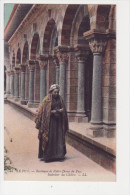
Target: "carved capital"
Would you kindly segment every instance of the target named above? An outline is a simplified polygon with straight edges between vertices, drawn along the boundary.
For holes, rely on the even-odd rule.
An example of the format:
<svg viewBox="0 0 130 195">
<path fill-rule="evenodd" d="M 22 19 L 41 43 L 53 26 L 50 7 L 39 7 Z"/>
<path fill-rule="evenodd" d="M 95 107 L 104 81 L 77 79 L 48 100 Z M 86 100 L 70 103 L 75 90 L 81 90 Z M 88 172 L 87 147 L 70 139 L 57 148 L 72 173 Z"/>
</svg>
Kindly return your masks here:
<svg viewBox="0 0 130 195">
<path fill-rule="evenodd" d="M 59 62 L 56 54 L 51 54 L 50 56 L 49 54 L 49 59 L 51 59 L 55 65 L 55 66 L 59 66 Z"/>
<path fill-rule="evenodd" d="M 9 77 L 10 75 L 10 70 L 7 70 L 6 72 Z"/>
<path fill-rule="evenodd" d="M 96 39 L 91 39 L 89 42 L 89 44 L 90 48 L 93 53 L 103 53 L 106 47 L 107 41 L 106 40 Z"/>
<path fill-rule="evenodd" d="M 58 52 L 57 55 L 57 59 L 58 57 L 59 62 L 67 62 L 69 57 L 67 53 L 62 53 Z"/>
<path fill-rule="evenodd" d="M 39 69 L 39 61 L 37 60 L 35 60 L 35 69 Z"/>
<path fill-rule="evenodd" d="M 36 64 L 35 60 L 30 60 L 29 59 L 28 64 L 29 71 L 34 71 L 35 69 L 35 64 Z"/>
<path fill-rule="evenodd" d="M 25 64 L 21 64 L 20 67 L 21 72 L 25 72 L 26 68 L 26 65 Z"/>
<path fill-rule="evenodd" d="M 14 76 L 14 70 L 11 70 L 10 73 L 11 76 Z"/>
<path fill-rule="evenodd" d="M 69 47 L 67 46 L 59 46 L 55 47 L 54 51 L 57 56 L 57 58 L 59 61 L 60 62 L 67 62 L 69 57 L 68 55 Z"/>
<path fill-rule="evenodd" d="M 39 55 L 37 58 L 37 59 L 39 63 L 40 68 L 45 68 L 43 67 L 47 66 L 48 62 L 48 55 Z"/>
<path fill-rule="evenodd" d="M 83 45 L 79 44 L 81 45 L 75 45 L 74 47 L 76 58 L 78 61 L 85 61 L 87 58 L 90 52 L 90 50 L 89 45 Z"/>
<path fill-rule="evenodd" d="M 104 30 L 103 33 L 101 30 L 101 32 L 95 29 L 88 31 L 84 33 L 84 36 L 85 38 L 89 43 L 90 48 L 93 53 L 103 53 L 106 47 L 107 43 L 107 34 Z"/>
<path fill-rule="evenodd" d="M 81 61 L 83 62 L 87 60 L 87 57 L 83 56 L 76 56 L 76 58 L 78 62 Z"/>
<path fill-rule="evenodd" d="M 34 71 L 35 69 L 35 65 L 29 65 L 29 71 Z"/>
<path fill-rule="evenodd" d="M 53 61 L 55 65 L 55 66 L 59 66 L 59 62 L 57 57 L 53 59 Z"/>
<path fill-rule="evenodd" d="M 18 66 L 14 68 L 15 74 L 19 74 L 20 72 L 20 67 Z"/>
</svg>

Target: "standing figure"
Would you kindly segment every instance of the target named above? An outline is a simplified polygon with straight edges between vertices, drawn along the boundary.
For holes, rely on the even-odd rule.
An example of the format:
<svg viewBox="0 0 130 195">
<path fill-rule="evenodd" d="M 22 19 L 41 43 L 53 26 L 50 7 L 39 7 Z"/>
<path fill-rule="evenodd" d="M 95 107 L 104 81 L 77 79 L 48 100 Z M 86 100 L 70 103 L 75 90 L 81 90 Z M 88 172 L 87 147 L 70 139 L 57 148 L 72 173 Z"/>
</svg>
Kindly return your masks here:
<svg viewBox="0 0 130 195">
<path fill-rule="evenodd" d="M 68 130 L 68 121 L 66 109 L 63 101 L 60 95 L 59 94 L 59 89 L 60 91 L 59 85 L 55 84 L 53 84 L 50 88 L 49 93 L 43 100 L 40 106 L 39 110 L 35 119 L 36 127 L 39 131 L 38 135 L 39 141 L 39 152 L 38 157 L 46 162 L 54 161 L 63 160 L 66 153 L 65 135 L 67 130 Z"/>
</svg>

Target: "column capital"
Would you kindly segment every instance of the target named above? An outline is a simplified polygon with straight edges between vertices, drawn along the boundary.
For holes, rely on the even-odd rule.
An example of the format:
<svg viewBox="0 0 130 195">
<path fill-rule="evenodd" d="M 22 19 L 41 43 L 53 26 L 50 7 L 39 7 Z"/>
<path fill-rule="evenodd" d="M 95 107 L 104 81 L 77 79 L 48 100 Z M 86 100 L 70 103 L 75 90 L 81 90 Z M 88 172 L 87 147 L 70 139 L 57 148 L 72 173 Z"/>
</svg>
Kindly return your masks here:
<svg viewBox="0 0 130 195">
<path fill-rule="evenodd" d="M 35 69 L 39 69 L 39 61 L 37 60 L 35 60 Z"/>
<path fill-rule="evenodd" d="M 14 70 L 10 70 L 10 75 L 14 75 Z"/>
<path fill-rule="evenodd" d="M 21 64 L 20 67 L 21 72 L 25 72 L 26 68 L 26 65 L 25 64 Z"/>
<path fill-rule="evenodd" d="M 86 60 L 90 52 L 90 50 L 89 45 L 78 44 L 74 46 L 74 52 L 75 50 L 77 60 L 81 60 L 82 61 Z"/>
<path fill-rule="evenodd" d="M 28 67 L 30 71 L 34 71 L 36 62 L 34 61 L 36 60 L 28 60 Z"/>
<path fill-rule="evenodd" d="M 6 70 L 7 75 L 10 76 L 10 72 L 12 72 L 10 70 Z"/>
<path fill-rule="evenodd" d="M 93 53 L 103 53 L 105 50 L 107 43 L 107 41 L 105 40 L 103 40 L 91 39 L 89 43 L 90 48 Z"/>
<path fill-rule="evenodd" d="M 18 66 L 14 67 L 14 72 L 17 74 L 19 74 L 20 70 L 20 68 L 21 67 Z"/>
<path fill-rule="evenodd" d="M 93 53 L 103 53 L 106 47 L 107 43 L 107 33 L 105 32 L 100 31 L 102 32 L 100 32 L 96 30 L 91 30 L 84 33 L 84 35 L 85 39 L 88 40 L 90 48 Z"/>
<path fill-rule="evenodd" d="M 47 65 L 48 61 L 48 55 L 42 54 L 44 55 L 41 55 L 37 56 L 37 59 L 39 63 L 41 69 L 42 68 L 43 68 Z"/>
<path fill-rule="evenodd" d="M 68 46 L 58 46 L 54 48 L 54 51 L 57 56 L 58 60 L 60 61 L 58 62 L 67 62 L 68 60 L 68 56 L 69 58 L 68 53 L 70 47 Z"/>
<path fill-rule="evenodd" d="M 59 63 L 57 55 L 53 54 L 51 56 L 53 61 L 55 65 L 55 66 L 59 66 Z"/>
</svg>

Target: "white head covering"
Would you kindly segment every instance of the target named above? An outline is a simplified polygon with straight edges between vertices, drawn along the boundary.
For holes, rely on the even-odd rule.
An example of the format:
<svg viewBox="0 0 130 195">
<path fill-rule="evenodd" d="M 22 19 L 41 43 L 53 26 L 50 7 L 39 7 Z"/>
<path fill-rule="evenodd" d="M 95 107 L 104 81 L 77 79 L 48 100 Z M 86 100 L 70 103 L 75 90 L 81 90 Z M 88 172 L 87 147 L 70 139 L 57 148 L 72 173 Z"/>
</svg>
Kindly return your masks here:
<svg viewBox="0 0 130 195">
<path fill-rule="evenodd" d="M 55 84 L 51 85 L 51 86 L 49 90 L 49 92 L 51 92 L 55 89 L 61 90 L 60 89 L 60 88 L 58 84 Z"/>
</svg>

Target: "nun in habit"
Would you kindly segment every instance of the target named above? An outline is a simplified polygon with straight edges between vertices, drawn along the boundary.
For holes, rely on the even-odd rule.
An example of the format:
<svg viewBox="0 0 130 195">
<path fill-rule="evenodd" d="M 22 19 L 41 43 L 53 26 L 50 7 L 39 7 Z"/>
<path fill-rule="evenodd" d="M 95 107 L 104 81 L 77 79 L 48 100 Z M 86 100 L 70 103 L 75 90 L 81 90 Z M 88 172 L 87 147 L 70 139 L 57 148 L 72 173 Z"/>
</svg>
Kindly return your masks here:
<svg viewBox="0 0 130 195">
<path fill-rule="evenodd" d="M 36 127 L 39 131 L 38 135 L 39 143 L 39 151 L 38 158 L 45 161 L 46 162 L 55 161 L 59 161 L 63 160 L 66 153 L 66 149 L 65 136 L 66 132 L 68 129 L 68 121 L 66 109 L 63 101 L 60 95 L 59 94 L 59 89 L 60 91 L 59 85 L 55 84 L 52 84 L 49 90 L 49 94 L 44 98 L 39 108 L 37 115 L 35 119 Z"/>
</svg>

